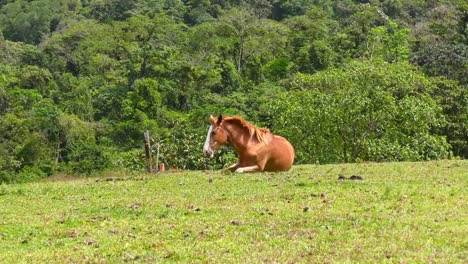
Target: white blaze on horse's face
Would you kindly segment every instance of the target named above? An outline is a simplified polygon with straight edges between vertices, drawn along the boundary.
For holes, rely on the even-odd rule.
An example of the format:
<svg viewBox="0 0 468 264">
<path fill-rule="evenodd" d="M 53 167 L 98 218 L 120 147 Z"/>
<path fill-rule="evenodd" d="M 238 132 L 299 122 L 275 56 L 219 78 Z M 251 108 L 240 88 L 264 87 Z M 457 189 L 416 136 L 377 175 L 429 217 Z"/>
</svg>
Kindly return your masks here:
<svg viewBox="0 0 468 264">
<path fill-rule="evenodd" d="M 207 137 L 204 146 L 203 151 L 205 156 L 210 156 L 210 158 L 213 158 L 214 156 L 214 151 L 210 146 L 211 137 L 213 129 L 213 125 L 210 125 L 209 129 L 208 130 Z"/>
</svg>

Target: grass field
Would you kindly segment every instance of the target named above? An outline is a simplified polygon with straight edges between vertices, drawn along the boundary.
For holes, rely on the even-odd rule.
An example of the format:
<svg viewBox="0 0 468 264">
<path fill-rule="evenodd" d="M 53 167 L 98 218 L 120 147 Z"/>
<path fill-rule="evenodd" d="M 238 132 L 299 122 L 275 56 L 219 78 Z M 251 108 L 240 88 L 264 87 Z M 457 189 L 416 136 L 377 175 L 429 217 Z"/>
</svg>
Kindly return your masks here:
<svg viewBox="0 0 468 264">
<path fill-rule="evenodd" d="M 77 179 L 62 177 L 34 183 L 14 185 L 0 185 L 0 263 L 114 263 L 131 262 L 154 263 L 168 262 L 231 263 L 468 263 L 468 160 L 412 163 L 372 163 L 333 165 L 310 165 L 296 166 L 289 173 L 227 174 L 217 171 L 197 171 L 157 174 L 136 174 L 112 173 L 99 177 Z M 340 174 L 347 176 L 360 175 L 364 180 L 337 180 Z"/>
</svg>

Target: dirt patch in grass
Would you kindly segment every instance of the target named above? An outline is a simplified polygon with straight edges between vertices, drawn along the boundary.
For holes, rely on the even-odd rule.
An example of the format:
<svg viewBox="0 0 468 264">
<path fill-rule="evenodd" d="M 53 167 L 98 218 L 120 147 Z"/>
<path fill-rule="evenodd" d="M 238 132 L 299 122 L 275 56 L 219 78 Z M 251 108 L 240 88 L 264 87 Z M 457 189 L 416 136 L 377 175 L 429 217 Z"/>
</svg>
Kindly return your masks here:
<svg viewBox="0 0 468 264">
<path fill-rule="evenodd" d="M 82 176 L 63 174 L 57 174 L 44 179 L 40 180 L 40 182 L 71 182 L 78 181 L 86 179 L 86 178 Z"/>
</svg>

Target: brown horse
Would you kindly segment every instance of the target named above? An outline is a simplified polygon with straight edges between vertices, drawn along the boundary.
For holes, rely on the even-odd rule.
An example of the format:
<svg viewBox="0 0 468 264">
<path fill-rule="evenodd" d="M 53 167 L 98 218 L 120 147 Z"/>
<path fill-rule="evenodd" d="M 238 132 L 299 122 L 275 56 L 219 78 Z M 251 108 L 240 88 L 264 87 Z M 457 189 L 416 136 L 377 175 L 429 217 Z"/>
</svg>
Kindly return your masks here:
<svg viewBox="0 0 468 264">
<path fill-rule="evenodd" d="M 295 155 L 292 145 L 284 138 L 280 136 L 274 135 L 266 128 L 259 128 L 247 122 L 241 117 L 224 117 L 221 115 L 217 118 L 210 116 L 210 125 L 204 147 L 204 154 L 212 158 L 214 154 L 221 146 L 227 142 L 232 146 L 239 156 L 239 162 L 227 168 L 233 172 L 276 171 L 286 171 L 290 169 L 293 163 Z"/>
</svg>

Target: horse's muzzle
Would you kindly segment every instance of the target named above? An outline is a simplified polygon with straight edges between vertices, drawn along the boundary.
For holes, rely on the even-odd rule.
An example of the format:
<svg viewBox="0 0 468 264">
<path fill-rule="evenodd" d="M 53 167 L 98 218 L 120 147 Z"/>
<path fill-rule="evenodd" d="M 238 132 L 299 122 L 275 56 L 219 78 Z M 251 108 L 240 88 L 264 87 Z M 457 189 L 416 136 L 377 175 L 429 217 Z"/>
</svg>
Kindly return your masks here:
<svg viewBox="0 0 468 264">
<path fill-rule="evenodd" d="M 212 149 L 206 148 L 203 150 L 205 156 L 210 156 L 208 157 L 213 158 L 214 156 L 214 151 Z"/>
</svg>

